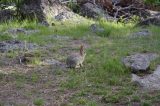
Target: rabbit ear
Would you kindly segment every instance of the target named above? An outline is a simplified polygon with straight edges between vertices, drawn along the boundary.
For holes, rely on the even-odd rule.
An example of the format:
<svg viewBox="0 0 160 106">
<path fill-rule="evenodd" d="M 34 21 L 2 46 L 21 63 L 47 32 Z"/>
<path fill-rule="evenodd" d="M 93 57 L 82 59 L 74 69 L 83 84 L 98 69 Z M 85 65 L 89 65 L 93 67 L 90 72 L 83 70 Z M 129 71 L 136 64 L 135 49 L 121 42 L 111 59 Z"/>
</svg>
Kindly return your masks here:
<svg viewBox="0 0 160 106">
<path fill-rule="evenodd" d="M 80 47 L 80 55 L 83 55 L 84 47 L 82 44 Z"/>
</svg>

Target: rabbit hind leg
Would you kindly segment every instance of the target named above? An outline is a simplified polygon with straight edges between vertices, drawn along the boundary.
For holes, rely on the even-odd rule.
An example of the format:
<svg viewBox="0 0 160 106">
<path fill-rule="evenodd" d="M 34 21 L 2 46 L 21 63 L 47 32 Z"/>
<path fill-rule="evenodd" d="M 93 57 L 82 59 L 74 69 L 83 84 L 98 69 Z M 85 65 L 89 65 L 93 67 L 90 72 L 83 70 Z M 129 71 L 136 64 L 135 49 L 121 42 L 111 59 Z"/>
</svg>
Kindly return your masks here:
<svg viewBox="0 0 160 106">
<path fill-rule="evenodd" d="M 80 63 L 80 67 L 83 67 L 83 65 L 84 64 Z"/>
<path fill-rule="evenodd" d="M 81 66 L 80 65 L 76 65 L 75 68 L 80 68 Z"/>
</svg>

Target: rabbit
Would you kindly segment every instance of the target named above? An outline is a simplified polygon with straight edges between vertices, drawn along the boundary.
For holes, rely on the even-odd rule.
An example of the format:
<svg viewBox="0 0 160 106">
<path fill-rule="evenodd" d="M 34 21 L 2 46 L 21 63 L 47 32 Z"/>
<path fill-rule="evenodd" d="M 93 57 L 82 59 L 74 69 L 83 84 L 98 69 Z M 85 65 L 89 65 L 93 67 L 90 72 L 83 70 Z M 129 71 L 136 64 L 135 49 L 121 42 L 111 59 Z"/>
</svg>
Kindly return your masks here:
<svg viewBox="0 0 160 106">
<path fill-rule="evenodd" d="M 83 62 L 85 58 L 86 54 L 84 50 L 84 46 L 82 44 L 80 47 L 80 53 L 76 53 L 72 54 L 71 55 L 67 57 L 66 64 L 68 68 L 78 68 L 83 67 Z"/>
</svg>

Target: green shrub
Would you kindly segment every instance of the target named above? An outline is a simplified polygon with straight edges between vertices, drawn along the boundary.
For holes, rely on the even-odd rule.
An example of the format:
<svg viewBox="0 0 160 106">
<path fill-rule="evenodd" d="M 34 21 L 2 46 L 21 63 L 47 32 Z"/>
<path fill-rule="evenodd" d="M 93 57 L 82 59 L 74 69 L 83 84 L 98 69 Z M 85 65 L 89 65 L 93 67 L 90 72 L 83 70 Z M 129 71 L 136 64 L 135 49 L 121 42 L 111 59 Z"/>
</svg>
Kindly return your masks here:
<svg viewBox="0 0 160 106">
<path fill-rule="evenodd" d="M 39 106 L 43 106 L 44 104 L 44 100 L 40 98 L 34 100 L 34 105 Z"/>
<path fill-rule="evenodd" d="M 160 0 L 144 0 L 145 2 L 145 3 L 149 4 L 160 5 Z"/>
<path fill-rule="evenodd" d="M 20 7 L 22 4 L 24 0 L 1 0 L 0 3 L 1 4 L 5 4 L 3 5 L 8 4 L 13 4 L 11 3 L 15 4 L 17 14 L 18 18 L 21 17 L 20 12 Z"/>
<path fill-rule="evenodd" d="M 79 13 L 80 11 L 80 6 L 77 4 L 73 2 L 70 2 L 66 5 L 74 11 L 74 12 Z"/>
</svg>

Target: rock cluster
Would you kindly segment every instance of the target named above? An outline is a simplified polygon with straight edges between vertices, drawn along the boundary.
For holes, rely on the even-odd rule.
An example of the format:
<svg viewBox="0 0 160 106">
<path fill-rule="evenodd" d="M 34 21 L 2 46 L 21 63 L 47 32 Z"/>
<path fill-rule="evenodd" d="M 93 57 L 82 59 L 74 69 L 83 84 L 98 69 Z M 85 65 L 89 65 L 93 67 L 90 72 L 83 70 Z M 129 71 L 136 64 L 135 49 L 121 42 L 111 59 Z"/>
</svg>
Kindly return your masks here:
<svg viewBox="0 0 160 106">
<path fill-rule="evenodd" d="M 149 70 L 151 61 L 156 60 L 154 59 L 158 58 L 158 55 L 154 53 L 136 53 L 138 54 L 131 55 L 124 58 L 123 57 L 123 62 L 125 66 L 130 68 L 131 69 L 133 73 L 139 73 L 137 72 L 145 73 Z M 160 64 L 155 71 L 151 74 L 146 76 L 140 77 L 138 75 L 134 74 L 132 74 L 132 82 L 137 85 L 144 89 L 151 90 L 160 90 Z"/>
</svg>

